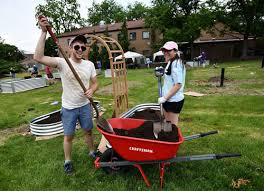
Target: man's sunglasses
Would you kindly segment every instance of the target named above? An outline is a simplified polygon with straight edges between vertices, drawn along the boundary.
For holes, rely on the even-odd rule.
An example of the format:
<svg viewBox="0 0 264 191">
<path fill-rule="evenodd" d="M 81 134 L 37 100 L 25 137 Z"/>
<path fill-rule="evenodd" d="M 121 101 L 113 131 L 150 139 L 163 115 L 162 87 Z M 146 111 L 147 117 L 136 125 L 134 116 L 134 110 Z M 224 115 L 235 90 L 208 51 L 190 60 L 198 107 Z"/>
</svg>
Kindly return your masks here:
<svg viewBox="0 0 264 191">
<path fill-rule="evenodd" d="M 74 48 L 77 52 L 81 47 L 81 50 L 84 51 L 86 50 L 86 47 L 84 46 L 75 45 Z"/>
</svg>

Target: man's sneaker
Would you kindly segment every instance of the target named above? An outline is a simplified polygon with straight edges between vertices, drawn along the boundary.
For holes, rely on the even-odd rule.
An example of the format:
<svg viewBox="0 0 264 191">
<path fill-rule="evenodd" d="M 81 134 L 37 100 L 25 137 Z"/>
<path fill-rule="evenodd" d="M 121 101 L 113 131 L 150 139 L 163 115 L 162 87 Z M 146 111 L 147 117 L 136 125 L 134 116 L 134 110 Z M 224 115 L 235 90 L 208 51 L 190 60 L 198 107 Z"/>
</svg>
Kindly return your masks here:
<svg viewBox="0 0 264 191">
<path fill-rule="evenodd" d="M 96 157 L 101 157 L 102 155 L 102 154 L 98 149 L 96 152 Z"/>
<path fill-rule="evenodd" d="M 91 151 L 88 153 L 89 157 L 93 158 L 94 159 L 98 158 L 96 157 L 101 157 L 102 155 L 102 154 L 98 149 L 95 151 Z"/>
<path fill-rule="evenodd" d="M 73 165 L 71 161 L 69 162 L 64 163 L 64 170 L 66 174 L 71 175 L 73 172 Z"/>
<path fill-rule="evenodd" d="M 97 156 L 95 151 L 90 151 L 88 155 L 90 155 L 88 156 L 94 159 L 97 157 L 95 156 Z"/>
</svg>

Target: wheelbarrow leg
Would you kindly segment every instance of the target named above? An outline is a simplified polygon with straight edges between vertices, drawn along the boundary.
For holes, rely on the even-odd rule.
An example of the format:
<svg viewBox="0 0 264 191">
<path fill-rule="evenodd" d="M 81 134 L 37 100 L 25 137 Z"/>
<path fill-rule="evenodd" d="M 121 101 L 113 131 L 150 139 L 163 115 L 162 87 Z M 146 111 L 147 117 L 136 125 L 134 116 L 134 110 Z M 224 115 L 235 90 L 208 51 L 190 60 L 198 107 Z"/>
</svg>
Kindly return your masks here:
<svg viewBox="0 0 264 191">
<path fill-rule="evenodd" d="M 162 163 L 158 166 L 160 166 L 160 189 L 164 188 L 163 187 L 164 181 L 165 167 L 167 165 L 171 163 L 166 162 L 168 163 Z"/>
<path fill-rule="evenodd" d="M 147 178 L 143 170 L 139 164 L 134 164 L 135 167 L 137 167 L 141 174 L 146 184 L 150 189 L 151 187 Z"/>
</svg>

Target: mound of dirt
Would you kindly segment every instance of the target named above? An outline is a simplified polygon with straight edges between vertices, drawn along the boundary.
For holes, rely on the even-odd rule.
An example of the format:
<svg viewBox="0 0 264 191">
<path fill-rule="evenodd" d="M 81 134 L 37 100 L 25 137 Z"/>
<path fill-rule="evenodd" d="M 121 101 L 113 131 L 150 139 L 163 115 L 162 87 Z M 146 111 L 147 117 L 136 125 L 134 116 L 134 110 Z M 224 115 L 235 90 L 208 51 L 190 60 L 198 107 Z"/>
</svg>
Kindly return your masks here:
<svg viewBox="0 0 264 191">
<path fill-rule="evenodd" d="M 153 126 L 153 122 L 149 121 L 145 121 L 142 125 L 136 128 L 128 130 L 114 128 L 114 130 L 117 135 L 131 137 L 147 139 L 152 140 L 156 140 L 168 142 L 178 142 L 179 140 L 178 128 L 174 125 L 172 125 L 172 131 L 166 132 L 163 130 L 161 130 L 158 134 L 158 138 L 155 137 L 154 132 Z"/>
<path fill-rule="evenodd" d="M 146 109 L 142 111 L 137 111 L 129 118 L 142 119 L 154 121 L 160 121 L 160 111 L 151 109 Z"/>
<path fill-rule="evenodd" d="M 49 115 L 49 117 L 40 121 L 36 122 L 36 124 L 50 124 L 54 123 L 59 122 L 61 121 L 61 117 L 60 112 L 61 111 L 56 112 L 52 114 Z"/>
</svg>

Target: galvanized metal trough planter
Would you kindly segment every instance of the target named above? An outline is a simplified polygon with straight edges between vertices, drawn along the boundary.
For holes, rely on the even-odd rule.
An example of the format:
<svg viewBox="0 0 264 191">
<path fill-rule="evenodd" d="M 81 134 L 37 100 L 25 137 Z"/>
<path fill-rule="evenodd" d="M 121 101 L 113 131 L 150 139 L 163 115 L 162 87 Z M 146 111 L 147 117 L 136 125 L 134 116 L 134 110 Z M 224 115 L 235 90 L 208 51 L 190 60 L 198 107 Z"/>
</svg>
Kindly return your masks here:
<svg viewBox="0 0 264 191">
<path fill-rule="evenodd" d="M 41 136 L 47 136 L 54 135 L 58 134 L 63 133 L 63 127 L 60 114 L 61 110 L 56 110 L 56 111 L 40 116 L 34 119 L 30 122 L 30 130 L 32 135 Z M 100 113 L 101 109 L 100 102 L 96 101 L 94 101 Z M 96 114 L 96 113 L 93 109 L 93 114 L 95 118 Z"/>
<path fill-rule="evenodd" d="M 18 79 L 18 78 L 16 79 L 4 80 L 0 81 L 0 89 L 1 93 L 14 93 L 21 92 L 38 88 L 45 87 L 46 85 L 46 80 L 43 78 L 38 78 L 22 79 Z"/>
<path fill-rule="evenodd" d="M 61 119 L 60 112 L 62 110 L 58 110 L 41 116 L 34 119 L 30 122 L 30 130 L 33 135 L 41 136 L 45 136 L 58 134 L 63 132 L 63 128 Z"/>
</svg>

